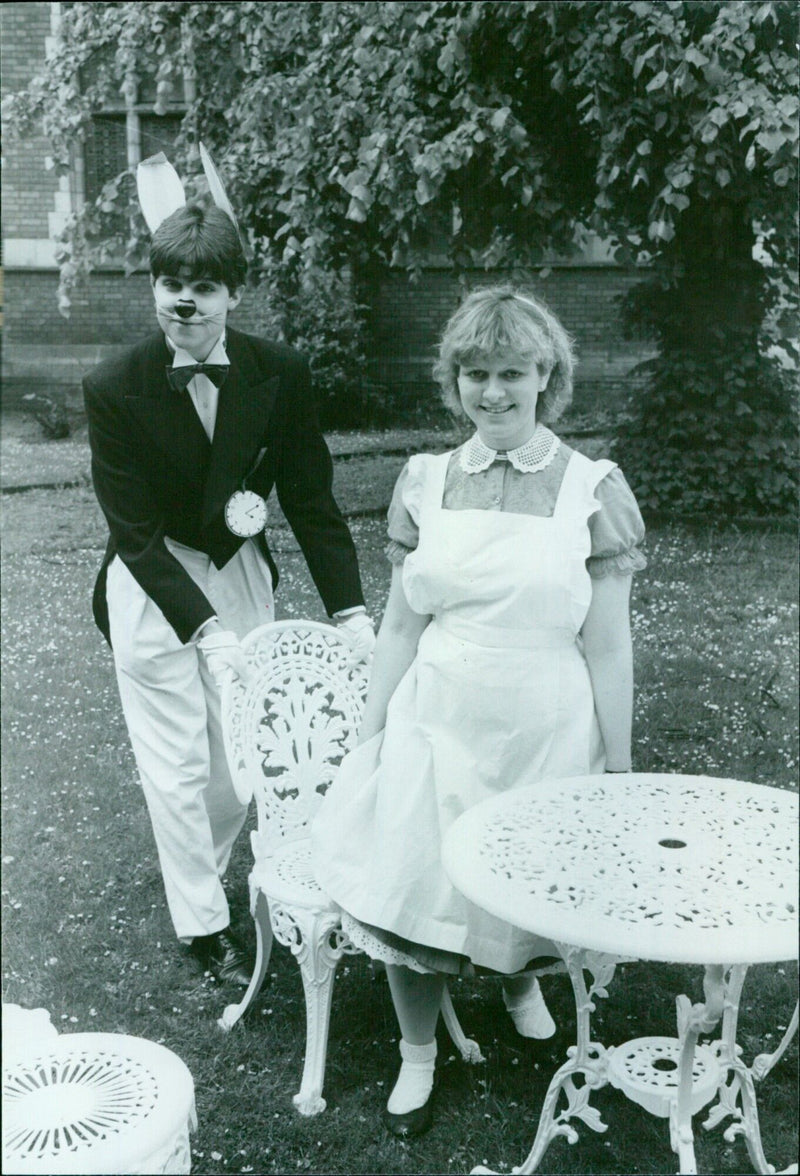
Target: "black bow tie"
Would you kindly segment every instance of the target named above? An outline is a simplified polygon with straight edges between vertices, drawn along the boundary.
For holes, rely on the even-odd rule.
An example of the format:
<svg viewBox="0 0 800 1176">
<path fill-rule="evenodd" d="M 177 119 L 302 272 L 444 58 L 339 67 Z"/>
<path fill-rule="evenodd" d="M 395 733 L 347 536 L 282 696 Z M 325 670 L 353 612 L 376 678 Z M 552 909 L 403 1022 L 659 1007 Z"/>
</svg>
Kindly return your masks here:
<svg viewBox="0 0 800 1176">
<path fill-rule="evenodd" d="M 176 391 L 181 392 L 185 390 L 194 376 L 201 373 L 207 376 L 217 388 L 221 387 L 227 376 L 230 365 L 197 363 L 197 364 L 174 367 L 167 367 L 167 378 L 172 388 Z"/>
</svg>

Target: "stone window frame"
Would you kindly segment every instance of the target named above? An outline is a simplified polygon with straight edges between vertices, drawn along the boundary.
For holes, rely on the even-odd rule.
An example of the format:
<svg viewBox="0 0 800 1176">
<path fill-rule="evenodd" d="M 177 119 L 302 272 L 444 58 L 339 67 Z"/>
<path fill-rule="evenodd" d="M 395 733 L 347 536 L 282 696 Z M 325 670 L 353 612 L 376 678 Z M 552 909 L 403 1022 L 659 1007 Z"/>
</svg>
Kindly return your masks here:
<svg viewBox="0 0 800 1176">
<path fill-rule="evenodd" d="M 149 152 L 142 152 L 142 128 L 144 120 L 184 117 L 196 98 L 195 68 L 192 63 L 182 74 L 182 92 L 179 96 L 173 91 L 167 100 L 162 100 L 156 92 L 143 93 L 143 83 L 134 68 L 126 75 L 119 91 L 119 100 L 107 103 L 92 116 L 92 122 L 103 120 L 115 120 L 125 124 L 125 160 L 114 174 L 109 174 L 103 182 L 109 182 L 126 169 L 133 170 Z M 94 200 L 102 187 L 101 183 L 90 195 L 87 190 L 86 147 L 83 141 L 73 149 L 70 170 L 70 191 L 72 207 L 79 212 L 90 199 Z M 51 8 L 53 33 L 57 37 L 63 5 L 55 2 Z M 181 39 L 189 37 L 185 26 L 181 32 Z M 187 58 L 193 62 L 193 54 L 187 53 Z M 184 41 L 184 47 L 189 48 L 188 41 Z"/>
<path fill-rule="evenodd" d="M 117 172 L 108 175 L 103 182 L 107 182 L 126 169 L 134 169 L 147 153 L 142 151 L 143 133 L 143 124 L 162 118 L 166 121 L 185 117 L 194 96 L 194 80 L 188 72 L 183 79 L 183 93 L 180 99 L 170 101 L 162 112 L 155 110 L 153 100 L 141 100 L 139 79 L 134 75 L 128 75 L 122 87 L 122 100 L 118 103 L 108 103 L 92 117 L 92 122 L 117 122 L 124 125 L 125 158 L 120 157 L 120 166 Z M 75 208 L 80 209 L 99 194 L 102 184 L 98 184 L 96 191 L 90 189 L 87 174 L 87 146 L 83 141 L 74 150 L 71 169 L 72 193 Z"/>
</svg>

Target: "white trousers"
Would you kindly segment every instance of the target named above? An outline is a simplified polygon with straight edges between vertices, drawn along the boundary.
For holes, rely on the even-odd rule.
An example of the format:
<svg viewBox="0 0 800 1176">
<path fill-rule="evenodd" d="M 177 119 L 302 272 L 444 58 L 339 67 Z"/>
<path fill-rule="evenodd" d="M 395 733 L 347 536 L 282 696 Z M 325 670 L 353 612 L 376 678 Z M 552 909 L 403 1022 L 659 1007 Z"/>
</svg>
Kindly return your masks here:
<svg viewBox="0 0 800 1176">
<path fill-rule="evenodd" d="M 170 914 L 178 937 L 184 941 L 221 930 L 229 924 L 229 909 L 221 881 L 248 810 L 235 795 L 227 765 L 222 738 L 219 694 L 196 644 L 182 644 L 162 613 L 117 556 L 108 567 L 107 592 L 111 638 L 121 702 L 153 828 Z M 220 570 L 202 553 L 166 539 L 167 546 L 206 595 L 223 626 L 242 637 L 254 627 L 275 619 L 270 569 L 253 541 L 246 541 L 235 556 Z"/>
</svg>

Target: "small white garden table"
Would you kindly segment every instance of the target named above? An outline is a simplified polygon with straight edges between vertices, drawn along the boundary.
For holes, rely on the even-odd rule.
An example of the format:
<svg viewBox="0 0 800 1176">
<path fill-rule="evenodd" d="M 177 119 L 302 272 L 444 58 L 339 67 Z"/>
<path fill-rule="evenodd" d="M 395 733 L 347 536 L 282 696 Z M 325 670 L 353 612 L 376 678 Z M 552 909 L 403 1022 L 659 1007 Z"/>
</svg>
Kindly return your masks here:
<svg viewBox="0 0 800 1176">
<path fill-rule="evenodd" d="M 612 774 L 546 781 L 483 801 L 456 821 L 444 840 L 444 865 L 454 884 L 471 902 L 512 924 L 553 940 L 564 960 L 576 999 L 577 1042 L 549 1085 L 532 1149 L 517 1173 L 534 1173 L 551 1141 L 562 1134 L 573 1144 L 578 1137 L 569 1119 L 579 1119 L 596 1132 L 608 1129 L 589 1102 L 591 1092 L 610 1083 L 652 1113 L 669 1119 L 671 1146 L 679 1157 L 680 1173 L 697 1173 L 691 1117 L 717 1097 L 703 1125 L 710 1128 L 732 1115 L 725 1139 L 743 1133 L 752 1163 L 759 1173 L 774 1173 L 763 1153 L 754 1088 L 784 1053 L 797 1026 L 797 1012 L 778 1049 L 746 1066 L 736 1041 L 738 1005 L 749 965 L 797 958 L 798 797 L 775 788 L 707 777 L 645 774 Z M 617 962 L 633 959 L 705 965 L 704 1002 L 692 1005 L 687 996 L 677 996 L 678 1037 L 639 1038 L 611 1048 L 591 1040 L 590 1015 L 612 980 Z M 721 1020 L 720 1038 L 709 1044 L 698 1044 L 698 1037 L 711 1034 Z"/>
</svg>

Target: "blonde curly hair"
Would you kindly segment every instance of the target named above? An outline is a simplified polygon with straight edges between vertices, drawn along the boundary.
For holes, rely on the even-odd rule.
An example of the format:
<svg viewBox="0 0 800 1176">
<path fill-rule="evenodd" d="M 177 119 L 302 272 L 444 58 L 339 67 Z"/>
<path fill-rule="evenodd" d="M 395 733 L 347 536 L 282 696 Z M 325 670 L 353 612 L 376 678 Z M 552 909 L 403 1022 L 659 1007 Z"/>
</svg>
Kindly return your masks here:
<svg viewBox="0 0 800 1176">
<path fill-rule="evenodd" d="M 551 423 L 558 419 L 572 399 L 574 360 L 573 341 L 555 316 L 541 301 L 529 293 L 508 285 L 481 287 L 470 293 L 452 316 L 444 330 L 432 374 L 441 387 L 443 402 L 457 415 L 463 413 L 457 383 L 459 367 L 505 353 L 512 353 L 535 363 L 542 372 L 549 371 L 549 378 L 537 404 L 537 419 L 543 423 Z"/>
</svg>

